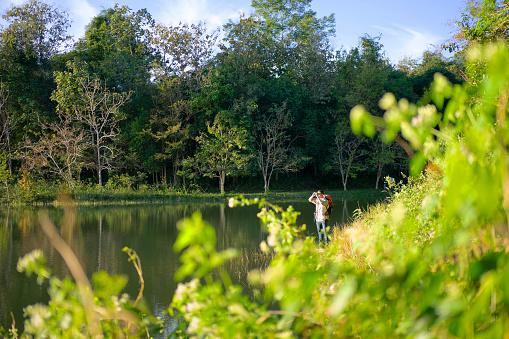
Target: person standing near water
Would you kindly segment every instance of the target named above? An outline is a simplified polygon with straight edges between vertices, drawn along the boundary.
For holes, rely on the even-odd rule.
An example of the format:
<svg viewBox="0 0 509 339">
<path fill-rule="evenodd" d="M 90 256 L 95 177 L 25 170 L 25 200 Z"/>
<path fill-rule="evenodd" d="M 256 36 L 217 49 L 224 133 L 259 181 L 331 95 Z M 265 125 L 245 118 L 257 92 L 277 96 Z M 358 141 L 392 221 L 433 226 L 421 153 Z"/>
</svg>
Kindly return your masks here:
<svg viewBox="0 0 509 339">
<path fill-rule="evenodd" d="M 318 190 L 317 192 L 314 192 L 308 200 L 315 205 L 315 220 L 318 232 L 319 244 L 321 244 L 322 240 L 322 231 L 323 233 L 324 242 L 327 246 L 328 238 L 326 232 L 327 225 L 328 215 L 326 214 L 328 206 L 328 200 L 326 199 L 322 190 Z"/>
</svg>

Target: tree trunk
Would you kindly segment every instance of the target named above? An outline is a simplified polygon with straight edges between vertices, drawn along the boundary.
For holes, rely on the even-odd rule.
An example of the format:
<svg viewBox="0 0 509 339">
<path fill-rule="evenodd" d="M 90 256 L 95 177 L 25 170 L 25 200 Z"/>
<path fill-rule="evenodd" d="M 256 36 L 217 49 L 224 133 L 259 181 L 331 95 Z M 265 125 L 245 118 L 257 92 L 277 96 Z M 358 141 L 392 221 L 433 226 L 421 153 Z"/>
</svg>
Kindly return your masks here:
<svg viewBox="0 0 509 339">
<path fill-rule="evenodd" d="M 343 176 L 343 170 L 342 173 L 342 182 L 343 180 L 344 191 L 347 191 L 347 182 L 349 174 L 351 169 L 352 163 L 352 161 L 354 160 L 350 159 L 349 163 L 345 172 Z"/>
<path fill-rule="evenodd" d="M 220 192 L 223 193 L 224 191 L 225 176 L 225 172 L 223 171 L 221 171 L 219 175 L 220 183 Z"/>
<path fill-rule="evenodd" d="M 341 176 L 342 182 L 344 189 L 344 191 L 347 191 L 347 187 L 348 173 L 345 173 L 345 175 L 342 171 Z"/>
<path fill-rule="evenodd" d="M 68 165 L 68 174 L 69 178 L 68 179 L 68 183 L 70 187 L 73 187 L 73 179 L 71 167 L 72 166 Z"/>
<path fill-rule="evenodd" d="M 270 181 L 270 177 L 272 177 L 268 174 L 265 174 L 264 177 L 264 190 L 265 194 L 267 194 L 269 190 Z"/>
<path fill-rule="evenodd" d="M 383 166 L 379 166 L 377 174 L 376 183 L 375 189 L 379 190 L 378 189 L 379 185 L 379 181 L 382 175 Z"/>
<path fill-rule="evenodd" d="M 173 182 L 173 186 L 176 187 L 178 186 L 178 176 L 177 174 L 178 170 L 176 165 L 174 164 L 172 167 Z"/>
<path fill-rule="evenodd" d="M 102 182 L 101 165 L 100 146 L 98 142 L 97 141 L 97 146 L 96 144 L 97 150 L 97 168 L 98 174 L 99 186 L 102 186 Z"/>
</svg>

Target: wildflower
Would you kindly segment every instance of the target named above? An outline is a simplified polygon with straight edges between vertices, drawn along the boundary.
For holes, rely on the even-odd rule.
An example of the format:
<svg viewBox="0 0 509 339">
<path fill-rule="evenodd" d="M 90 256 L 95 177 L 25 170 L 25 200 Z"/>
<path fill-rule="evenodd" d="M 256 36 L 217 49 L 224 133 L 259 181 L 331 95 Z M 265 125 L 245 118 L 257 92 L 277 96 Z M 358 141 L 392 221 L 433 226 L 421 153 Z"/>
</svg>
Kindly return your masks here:
<svg viewBox="0 0 509 339">
<path fill-rule="evenodd" d="M 199 286 L 200 285 L 199 283 L 199 279 L 196 279 L 196 278 L 192 280 L 191 281 L 189 284 L 189 289 L 192 291 L 196 290 Z"/>
<path fill-rule="evenodd" d="M 187 329 L 187 333 L 189 334 L 198 332 L 200 324 L 200 319 L 197 317 L 193 317 L 191 320 Z"/>
<path fill-rule="evenodd" d="M 267 243 L 270 247 L 274 247 L 276 244 L 276 236 L 274 234 L 270 234 L 267 239 Z"/>
<path fill-rule="evenodd" d="M 202 304 L 195 301 L 192 302 L 188 303 L 186 306 L 187 312 L 189 312 L 190 313 L 200 309 Z"/>
<path fill-rule="evenodd" d="M 179 301 L 183 299 L 185 294 L 187 293 L 187 289 L 185 285 L 186 284 L 179 283 L 175 292 L 175 296 L 174 298 Z"/>
</svg>

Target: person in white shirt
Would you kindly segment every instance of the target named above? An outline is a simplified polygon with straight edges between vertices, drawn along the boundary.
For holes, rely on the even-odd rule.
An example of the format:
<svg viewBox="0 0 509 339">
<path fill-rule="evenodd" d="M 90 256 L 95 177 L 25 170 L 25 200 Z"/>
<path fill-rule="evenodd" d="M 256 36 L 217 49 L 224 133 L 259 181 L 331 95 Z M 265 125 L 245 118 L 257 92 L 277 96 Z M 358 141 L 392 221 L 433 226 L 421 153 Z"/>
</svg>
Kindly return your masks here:
<svg viewBox="0 0 509 339">
<path fill-rule="evenodd" d="M 318 236 L 320 245 L 322 241 L 322 232 L 323 234 L 324 243 L 327 244 L 328 242 L 328 238 L 326 233 L 327 223 L 329 216 L 326 214 L 328 206 L 328 200 L 324 196 L 324 192 L 321 190 L 317 190 L 319 191 L 313 193 L 309 199 L 311 203 L 315 204 L 315 220 L 317 228 Z"/>
</svg>

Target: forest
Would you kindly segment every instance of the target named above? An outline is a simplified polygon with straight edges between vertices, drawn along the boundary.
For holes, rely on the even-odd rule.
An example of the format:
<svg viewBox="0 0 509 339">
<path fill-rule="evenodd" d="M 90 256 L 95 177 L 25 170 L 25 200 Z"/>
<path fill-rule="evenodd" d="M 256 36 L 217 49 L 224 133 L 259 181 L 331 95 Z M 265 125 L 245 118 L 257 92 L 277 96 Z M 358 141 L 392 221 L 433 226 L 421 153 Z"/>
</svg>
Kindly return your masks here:
<svg viewBox="0 0 509 339">
<path fill-rule="evenodd" d="M 67 34 L 70 22 L 68 13 L 43 1 L 31 0 L 2 13 L 5 24 L 0 30 L 0 177 L 4 191 L 10 186 L 37 186 L 62 185 L 71 188 L 87 185 L 136 188 L 147 185 L 213 192 L 236 191 L 268 192 L 272 189 L 299 189 L 298 183 L 312 183 L 343 190 L 351 188 L 381 188 L 384 176 L 408 173 L 410 155 L 397 143 L 384 143 L 379 135 L 372 138 L 357 136 L 351 132 L 349 117 L 352 108 L 360 103 L 374 116 L 383 116 L 378 101 L 386 91 L 415 102 L 428 92 L 435 73 L 442 73 L 451 83 L 460 84 L 467 80 L 459 38 L 451 42 L 457 52 L 453 57 L 445 57 L 440 47 L 426 52 L 418 59 L 405 58 L 393 66 L 385 55 L 381 36 L 361 36 L 357 47 L 347 50 L 333 50 L 329 39 L 334 36 L 335 15 L 319 18 L 311 7 L 311 0 L 287 1 L 252 1 L 252 13 L 220 27 L 207 27 L 204 23 L 170 26 L 155 22 L 146 10 L 135 11 L 121 4 L 105 9 L 88 24 L 83 37 L 72 37 Z"/>
</svg>

